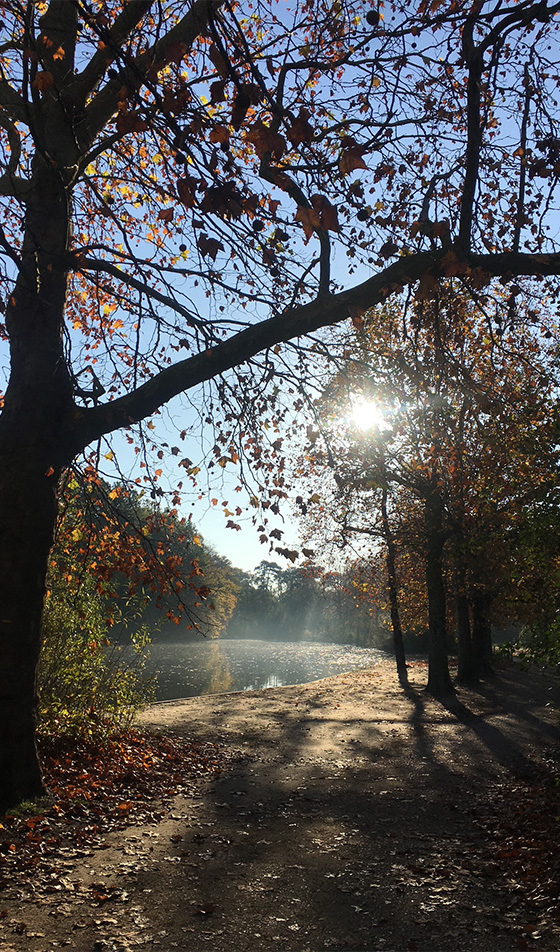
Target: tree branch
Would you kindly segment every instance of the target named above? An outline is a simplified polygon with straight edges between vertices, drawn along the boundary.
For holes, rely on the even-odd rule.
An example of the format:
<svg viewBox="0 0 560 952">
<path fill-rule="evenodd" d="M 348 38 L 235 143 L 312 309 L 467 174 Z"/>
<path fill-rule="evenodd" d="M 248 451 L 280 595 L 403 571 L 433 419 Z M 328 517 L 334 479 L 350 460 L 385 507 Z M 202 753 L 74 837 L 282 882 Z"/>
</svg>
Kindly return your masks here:
<svg viewBox="0 0 560 952">
<path fill-rule="evenodd" d="M 166 65 L 168 50 L 177 44 L 183 43 L 188 50 L 225 0 L 196 0 L 185 16 L 148 50 L 129 62 L 120 72 L 116 79 L 111 79 L 87 107 L 85 111 L 85 122 L 88 139 L 91 143 L 117 110 L 119 91 L 124 84 L 133 90 L 138 90 L 147 82 L 147 73 L 152 69 L 157 71 Z M 112 38 L 104 33 L 103 40 L 108 47 L 106 53 L 118 55 L 120 48 L 112 45 Z M 138 0 L 139 5 L 149 8 L 152 4 L 145 0 Z M 125 11 L 137 4 L 130 3 L 125 7 Z"/>
<path fill-rule="evenodd" d="M 18 177 L 15 173 L 19 163 L 21 152 L 21 142 L 17 129 L 11 120 L 0 110 L 0 127 L 4 129 L 7 133 L 10 150 L 10 155 L 7 170 L 0 177 L 0 196 L 7 197 L 14 197 L 23 201 L 25 195 L 25 191 L 30 189 L 30 184 L 24 179 Z"/>
<path fill-rule="evenodd" d="M 356 287 L 289 310 L 245 329 L 220 344 L 165 369 L 133 391 L 111 402 L 86 410 L 76 407 L 75 418 L 69 426 L 68 443 L 73 455 L 103 435 L 144 419 L 175 396 L 196 386 L 247 361 L 268 348 L 345 320 L 353 308 L 365 310 L 384 302 L 395 290 L 413 284 L 427 273 L 445 277 L 445 250 L 406 256 Z M 560 275 L 560 254 L 544 255 L 507 253 L 496 255 L 469 255 L 460 260 L 462 265 L 498 277 L 505 274 L 533 276 Z"/>
<path fill-rule="evenodd" d="M 71 84 L 65 94 L 76 106 L 83 105 L 94 91 L 107 70 L 108 66 L 108 60 L 113 60 L 116 55 L 114 51 L 120 51 L 122 45 L 153 5 L 153 0 L 135 0 L 126 4 L 110 29 L 103 31 L 103 47 L 96 52 L 82 71 Z M 92 17 L 80 0 L 71 0 L 71 4 L 76 8 L 88 24 L 92 25 Z M 122 84 L 122 79 L 118 78 L 114 82 L 115 91 L 119 89 Z"/>
</svg>

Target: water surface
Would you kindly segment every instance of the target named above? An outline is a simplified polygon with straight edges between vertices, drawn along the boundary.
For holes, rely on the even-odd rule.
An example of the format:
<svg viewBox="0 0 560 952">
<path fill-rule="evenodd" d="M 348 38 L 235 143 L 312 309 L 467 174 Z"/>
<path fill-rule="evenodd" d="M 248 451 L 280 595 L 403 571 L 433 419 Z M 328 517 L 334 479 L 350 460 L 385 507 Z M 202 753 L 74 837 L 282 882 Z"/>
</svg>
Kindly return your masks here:
<svg viewBox="0 0 560 952">
<path fill-rule="evenodd" d="M 274 642 L 259 640 L 241 640 L 225 639 L 191 643 L 155 644 L 150 646 L 149 673 L 157 673 L 156 700 L 165 700 L 304 683 L 355 669 L 369 667 L 388 656 L 380 650 L 322 643 Z"/>
</svg>

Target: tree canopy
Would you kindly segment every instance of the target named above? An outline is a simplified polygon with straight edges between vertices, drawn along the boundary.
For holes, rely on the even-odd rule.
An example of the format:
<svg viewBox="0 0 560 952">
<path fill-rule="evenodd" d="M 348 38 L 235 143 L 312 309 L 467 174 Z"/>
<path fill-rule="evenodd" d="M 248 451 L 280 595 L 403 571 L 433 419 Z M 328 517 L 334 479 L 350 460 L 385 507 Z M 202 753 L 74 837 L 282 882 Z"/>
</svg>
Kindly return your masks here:
<svg viewBox="0 0 560 952">
<path fill-rule="evenodd" d="M 215 460 L 221 467 L 252 454 L 258 472 L 275 471 L 275 440 L 265 454 L 245 424 L 261 407 L 273 415 L 283 377 L 296 377 L 300 358 L 326 345 L 318 330 L 350 318 L 359 328 L 365 309 L 408 291 L 419 300 L 431 300 L 442 277 L 456 277 L 486 310 L 491 309 L 496 278 L 509 290 L 511 324 L 522 296 L 540 323 L 543 303 L 554 320 L 560 263 L 555 221 L 560 160 L 557 95 L 559 79 L 556 15 L 560 4 L 523 0 L 504 5 L 440 0 L 372 5 L 361 0 L 301 0 L 289 7 L 274 0 L 235 3 L 230 0 L 93 0 L 3 1 L 0 62 L 0 281 L 10 365 L 0 421 L 0 548 L 3 571 L 0 586 L 0 763 L 7 802 L 42 788 L 34 745 L 35 675 L 45 577 L 56 517 L 59 476 L 79 454 L 111 432 L 145 421 L 140 440 L 150 443 L 156 413 L 173 397 L 216 379 L 201 416 L 216 428 Z M 281 474 L 261 491 L 269 506 L 284 492 Z M 168 453 L 180 456 L 182 426 Z M 186 477 L 196 478 L 185 456 Z"/>
</svg>

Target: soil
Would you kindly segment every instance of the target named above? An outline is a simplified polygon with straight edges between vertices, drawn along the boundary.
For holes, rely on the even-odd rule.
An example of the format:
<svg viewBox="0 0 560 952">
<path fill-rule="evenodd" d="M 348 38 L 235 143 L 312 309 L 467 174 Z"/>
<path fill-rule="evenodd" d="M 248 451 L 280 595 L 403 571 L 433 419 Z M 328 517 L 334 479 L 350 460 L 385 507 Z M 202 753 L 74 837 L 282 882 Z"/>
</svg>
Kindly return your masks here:
<svg viewBox="0 0 560 952">
<path fill-rule="evenodd" d="M 140 725 L 165 734 L 177 731 L 202 742 L 215 741 L 242 752 L 214 779 L 199 778 L 151 823 L 140 823 L 115 832 L 80 855 L 61 856 L 57 889 L 6 887 L 0 895 L 0 949 L 4 952 L 45 952 L 62 946 L 80 952 L 151 950 L 193 952 L 254 952 L 276 948 L 292 952 L 508 952 L 521 949 L 555 952 L 560 949 L 559 866 L 544 858 L 557 831 L 558 818 L 538 799 L 544 786 L 555 800 L 547 766 L 558 744 L 558 683 L 547 675 L 509 664 L 478 690 L 459 689 L 456 701 L 440 702 L 425 694 L 426 668 L 421 663 L 410 667 L 411 690 L 404 694 L 389 663 L 304 685 L 151 705 L 138 719 Z M 553 827 L 542 833 L 540 813 Z"/>
</svg>

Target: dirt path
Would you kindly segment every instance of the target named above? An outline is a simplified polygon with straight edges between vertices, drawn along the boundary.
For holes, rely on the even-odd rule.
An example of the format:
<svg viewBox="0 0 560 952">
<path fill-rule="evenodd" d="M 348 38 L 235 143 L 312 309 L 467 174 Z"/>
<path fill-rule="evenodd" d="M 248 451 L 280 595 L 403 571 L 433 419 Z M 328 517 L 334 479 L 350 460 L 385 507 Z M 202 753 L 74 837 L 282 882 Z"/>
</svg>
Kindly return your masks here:
<svg viewBox="0 0 560 952">
<path fill-rule="evenodd" d="M 527 890 L 508 869 L 507 852 L 493 844 L 492 797 L 516 778 L 532 778 L 545 752 L 557 743 L 557 689 L 545 678 L 510 666 L 480 692 L 461 691 L 454 711 L 424 695 L 425 668 L 413 667 L 408 697 L 400 690 L 389 665 L 383 665 L 307 685 L 153 705 L 139 720 L 154 729 L 180 731 L 203 740 L 223 738 L 246 755 L 216 781 L 198 781 L 190 797 L 179 797 L 158 825 L 129 827 L 124 833 L 109 835 L 104 845 L 66 863 L 62 890 L 35 900 L 29 896 L 19 905 L 20 935 L 10 894 L 0 897 L 1 952 L 44 952 L 62 946 L 81 952 L 178 949 L 187 952 L 253 952 L 275 948 L 295 952 L 416 952 L 505 952 L 522 949 L 556 952 L 560 947 L 560 926 L 550 892 L 528 903 Z"/>
</svg>

